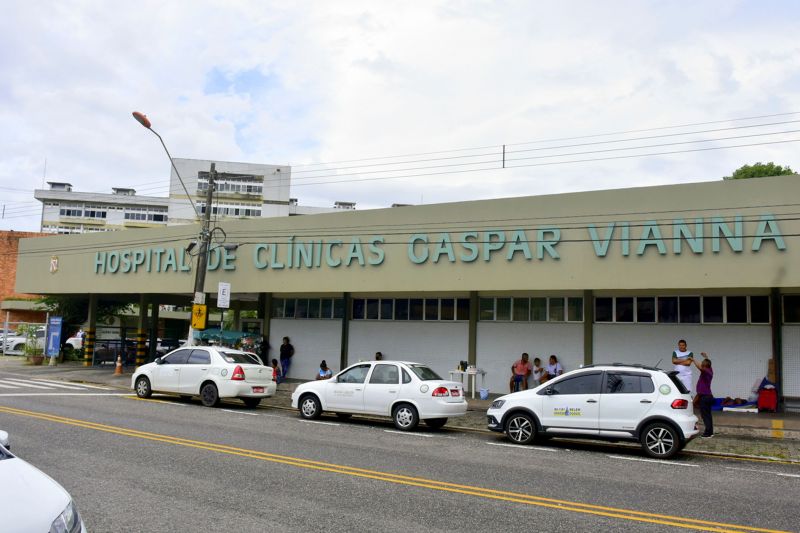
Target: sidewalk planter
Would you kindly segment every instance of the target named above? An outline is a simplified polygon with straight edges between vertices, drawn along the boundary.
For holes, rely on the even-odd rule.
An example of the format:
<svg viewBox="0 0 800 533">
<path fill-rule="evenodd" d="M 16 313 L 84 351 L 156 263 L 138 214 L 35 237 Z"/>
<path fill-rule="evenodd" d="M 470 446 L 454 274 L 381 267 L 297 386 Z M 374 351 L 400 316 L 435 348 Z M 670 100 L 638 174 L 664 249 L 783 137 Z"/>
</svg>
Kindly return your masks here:
<svg viewBox="0 0 800 533">
<path fill-rule="evenodd" d="M 37 366 L 42 365 L 44 360 L 44 356 L 42 355 L 31 355 L 30 354 L 29 359 L 32 363 L 32 364 Z"/>
</svg>

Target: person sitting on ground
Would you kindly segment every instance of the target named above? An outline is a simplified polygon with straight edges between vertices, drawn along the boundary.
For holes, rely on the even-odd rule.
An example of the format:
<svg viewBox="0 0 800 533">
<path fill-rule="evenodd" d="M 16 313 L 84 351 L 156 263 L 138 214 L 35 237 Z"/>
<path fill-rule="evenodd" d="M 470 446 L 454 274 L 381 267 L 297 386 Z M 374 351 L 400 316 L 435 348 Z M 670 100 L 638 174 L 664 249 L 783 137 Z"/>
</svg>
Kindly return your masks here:
<svg viewBox="0 0 800 533">
<path fill-rule="evenodd" d="M 532 368 L 528 360 L 530 356 L 526 353 L 522 353 L 521 359 L 516 361 L 511 367 L 512 375 L 509 384 L 510 392 L 514 392 L 518 390 L 526 390 L 528 377 L 531 373 Z"/>
<path fill-rule="evenodd" d="M 554 354 L 549 357 L 549 363 L 546 370 L 547 375 L 545 381 L 552 379 L 564 373 L 563 368 L 559 362 L 557 356 Z"/>
<path fill-rule="evenodd" d="M 315 379 L 320 380 L 330 379 L 332 376 L 332 371 L 327 365 L 325 360 L 322 360 L 320 364 L 320 368 Z"/>
<path fill-rule="evenodd" d="M 529 380 L 529 387 L 533 388 L 539 385 L 545 381 L 547 374 L 545 369 L 541 366 L 541 362 L 540 358 L 536 357 L 533 361 L 533 365 L 531 377 L 532 379 Z"/>
</svg>

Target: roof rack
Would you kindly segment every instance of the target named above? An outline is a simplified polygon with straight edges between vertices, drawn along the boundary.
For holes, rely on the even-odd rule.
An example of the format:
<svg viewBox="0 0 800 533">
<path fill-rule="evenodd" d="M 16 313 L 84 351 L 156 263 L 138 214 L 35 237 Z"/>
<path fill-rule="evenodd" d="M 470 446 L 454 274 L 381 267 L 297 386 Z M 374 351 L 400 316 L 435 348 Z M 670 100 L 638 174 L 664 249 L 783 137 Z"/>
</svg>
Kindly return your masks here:
<svg viewBox="0 0 800 533">
<path fill-rule="evenodd" d="M 604 366 L 637 368 L 641 369 L 657 371 L 662 371 L 664 370 L 657 367 L 635 363 L 625 363 L 616 362 L 612 363 L 594 363 L 586 365 L 582 365 L 580 369 L 599 367 Z"/>
</svg>

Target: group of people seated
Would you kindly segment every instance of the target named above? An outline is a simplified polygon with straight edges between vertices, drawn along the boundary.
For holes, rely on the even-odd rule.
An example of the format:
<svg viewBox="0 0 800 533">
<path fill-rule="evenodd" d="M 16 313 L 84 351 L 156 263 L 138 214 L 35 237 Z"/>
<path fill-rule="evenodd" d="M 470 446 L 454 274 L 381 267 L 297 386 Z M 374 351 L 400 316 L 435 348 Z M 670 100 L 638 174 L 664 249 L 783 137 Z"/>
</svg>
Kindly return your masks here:
<svg viewBox="0 0 800 533">
<path fill-rule="evenodd" d="M 564 371 L 556 355 L 551 355 L 547 366 L 542 367 L 540 358 L 536 357 L 533 361 L 533 366 L 529 361 L 529 353 L 523 353 L 520 359 L 515 362 L 511 367 L 512 373 L 509 384 L 510 392 L 514 392 L 533 388 L 559 375 L 563 374 Z"/>
</svg>

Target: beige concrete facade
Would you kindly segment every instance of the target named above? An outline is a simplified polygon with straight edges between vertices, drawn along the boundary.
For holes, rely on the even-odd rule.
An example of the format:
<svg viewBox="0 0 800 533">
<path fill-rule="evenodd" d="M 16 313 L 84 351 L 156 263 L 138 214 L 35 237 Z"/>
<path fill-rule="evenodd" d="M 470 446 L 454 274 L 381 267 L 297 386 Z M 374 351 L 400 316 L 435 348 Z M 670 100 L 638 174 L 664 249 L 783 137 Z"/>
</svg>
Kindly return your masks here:
<svg viewBox="0 0 800 533">
<path fill-rule="evenodd" d="M 215 293 L 218 281 L 231 282 L 233 293 L 317 294 L 358 293 L 380 294 L 479 291 L 488 295 L 512 291 L 556 292 L 590 290 L 597 291 L 712 290 L 721 295 L 728 289 L 800 288 L 800 223 L 794 198 L 800 198 L 800 181 L 796 175 L 769 178 L 651 187 L 406 207 L 286 218 L 225 221 L 226 241 L 240 244 L 238 251 L 212 253 L 205 291 Z M 198 225 L 112 233 L 23 239 L 20 244 L 16 291 L 45 294 L 138 294 L 191 295 L 195 259 L 183 253 L 185 246 L 198 235 Z"/>
</svg>

